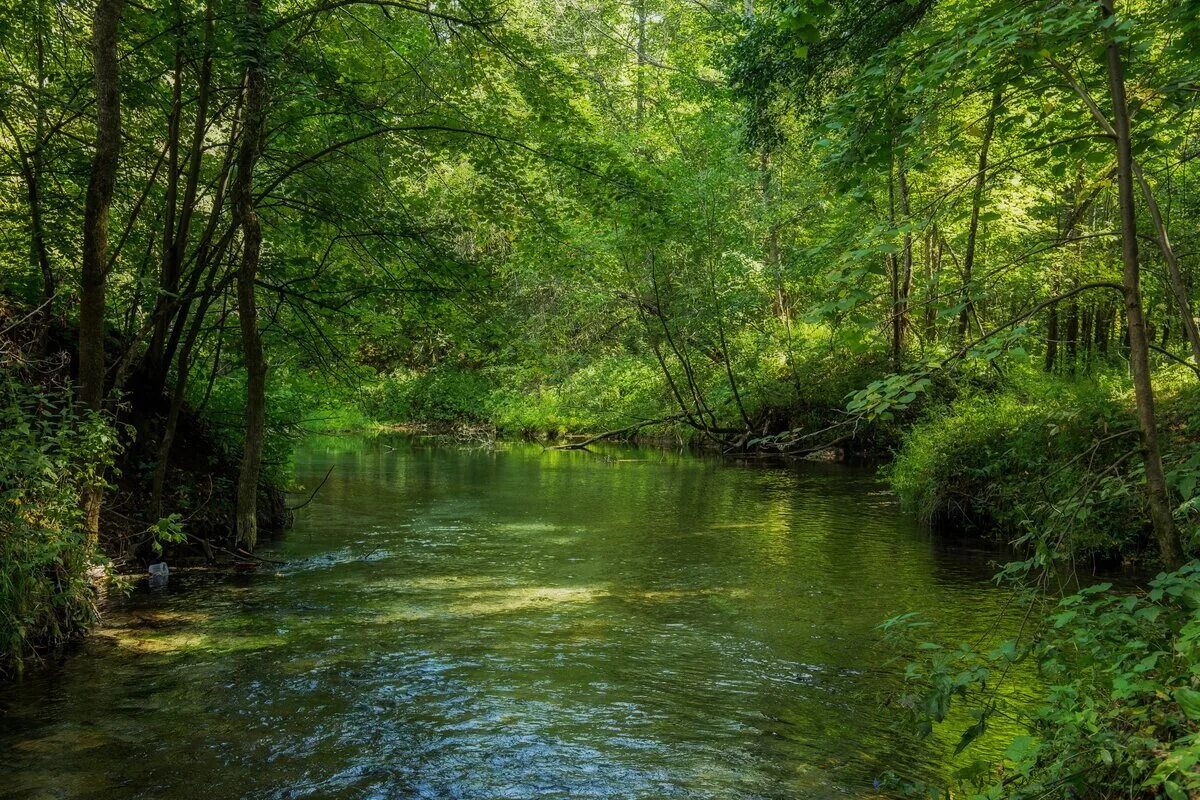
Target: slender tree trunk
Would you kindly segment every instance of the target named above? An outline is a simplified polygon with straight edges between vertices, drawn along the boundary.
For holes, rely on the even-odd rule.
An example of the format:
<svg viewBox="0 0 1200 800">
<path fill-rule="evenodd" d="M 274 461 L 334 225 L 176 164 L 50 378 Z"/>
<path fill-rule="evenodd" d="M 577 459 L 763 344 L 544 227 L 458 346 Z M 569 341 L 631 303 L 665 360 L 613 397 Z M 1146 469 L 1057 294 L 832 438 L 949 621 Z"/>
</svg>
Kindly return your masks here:
<svg viewBox="0 0 1200 800">
<path fill-rule="evenodd" d="M 189 163 L 177 228 L 170 243 L 169 270 L 178 293 L 198 194 L 200 173 L 205 150 L 204 143 L 209 121 L 208 114 L 212 81 L 212 50 L 214 11 L 213 0 L 208 0 L 206 4 L 202 62 L 198 79 L 197 107 L 190 148 Z M 174 302 L 171 310 L 167 315 L 174 323 L 163 353 L 163 361 L 169 367 L 187 318 L 190 301 Z M 228 174 L 226 159 L 209 212 L 218 217 L 223 205 L 225 180 Z M 195 266 L 196 271 L 186 292 L 190 292 L 198 282 L 204 266 L 201 259 L 197 258 Z"/>
<path fill-rule="evenodd" d="M 46 25 L 44 3 L 39 1 L 37 8 L 38 17 L 36 41 L 36 77 L 38 91 L 35 102 L 35 139 L 30 152 L 29 167 L 28 197 L 30 212 L 32 258 L 41 273 L 43 282 L 42 297 L 44 303 L 49 303 L 56 291 L 56 282 L 46 246 L 44 225 L 40 195 L 44 165 L 44 148 L 46 132 L 46 113 L 43 93 L 46 88 L 46 62 L 44 32 Z"/>
<path fill-rule="evenodd" d="M 1194 362 L 1200 366 L 1200 332 L 1195 319 L 1187 286 L 1171 243 L 1166 225 L 1154 195 L 1138 163 L 1134 160 L 1132 167 L 1148 209 L 1150 218 L 1155 229 L 1157 243 L 1167 265 L 1168 284 L 1182 318 L 1183 331 L 1191 350 Z"/>
<path fill-rule="evenodd" d="M 1066 335 L 1067 353 L 1067 372 L 1075 375 L 1078 351 L 1079 323 L 1079 308 L 1077 302 L 1073 301 L 1068 304 L 1067 313 Z"/>
<path fill-rule="evenodd" d="M 905 231 L 902 250 L 902 269 L 898 289 L 898 305 L 897 309 L 898 329 L 898 338 L 897 365 L 901 363 L 909 325 L 909 304 L 913 275 L 913 239 L 911 231 Z M 905 223 L 911 222 L 910 195 L 906 167 L 903 152 L 897 160 L 897 173 L 901 214 Z"/>
<path fill-rule="evenodd" d="M 174 439 L 183 405 L 185 401 L 192 363 L 192 353 L 198 339 L 205 316 L 214 296 L 213 287 L 217 270 L 215 265 L 208 273 L 203 296 L 196 314 L 192 316 L 188 332 L 179 353 L 177 364 L 177 375 L 158 451 L 155 469 L 152 479 L 152 511 L 157 518 L 162 515 L 162 497 Z"/>
<path fill-rule="evenodd" d="M 1169 569 L 1177 569 L 1183 562 L 1182 545 L 1173 517 L 1161 456 L 1150 371 L 1148 339 L 1140 290 L 1133 166 L 1130 126 L 1120 46 L 1109 34 L 1106 46 L 1106 59 L 1113 110 L 1113 127 L 1116 135 L 1117 171 L 1126 316 L 1130 350 L 1130 363 L 1134 387 L 1151 520 L 1162 560 Z M 1113 15 L 1113 0 L 1099 0 L 1105 18 Z"/>
<path fill-rule="evenodd" d="M 901 257 L 897 258 L 891 254 L 887 255 L 891 301 L 892 360 L 894 369 L 898 371 L 902 365 L 906 331 L 908 323 L 907 306 L 912 277 L 912 232 L 906 232 L 904 236 Z M 899 184 L 900 212 L 906 221 L 909 215 L 909 194 L 903 155 L 896 159 L 895 169 L 889 169 L 889 219 L 893 227 L 897 226 L 896 205 L 896 189 Z"/>
<path fill-rule="evenodd" d="M 149 367 L 145 389 L 151 396 L 146 399 L 155 404 L 162 392 L 168 367 L 163 357 L 169 319 L 164 309 L 174 306 L 179 284 L 172 257 L 179 192 L 179 160 L 182 107 L 183 41 L 181 12 L 176 1 L 176 25 L 180 28 L 176 36 L 172 85 L 172 100 L 167 133 L 167 180 L 163 205 L 164 220 L 162 226 L 161 255 L 159 269 L 159 290 L 155 305 L 153 328 L 145 361 Z"/>
<path fill-rule="evenodd" d="M 1083 372 L 1090 372 L 1093 346 L 1093 326 L 1095 314 L 1095 310 L 1093 306 L 1089 305 L 1084 307 L 1081 327 L 1080 340 L 1083 346 Z"/>
<path fill-rule="evenodd" d="M 206 2 L 202 55 L 197 84 L 196 112 L 192 128 L 186 173 L 179 167 L 182 110 L 180 89 L 182 40 L 177 43 L 172 112 L 169 125 L 168 173 L 159 285 L 161 290 L 155 304 L 152 334 L 140 370 L 144 380 L 143 389 L 155 398 L 162 394 L 180 337 L 186 327 L 190 301 L 180 301 L 180 293 L 187 294 L 182 285 L 184 259 L 196 206 L 202 160 L 205 150 L 204 141 L 209 125 L 208 115 L 212 78 L 213 2 Z M 219 215 L 221 205 L 214 200 L 210 214 Z M 181 177 L 183 181 L 182 195 L 178 192 Z M 193 288 L 199 279 L 193 276 Z"/>
<path fill-rule="evenodd" d="M 78 375 L 78 399 L 90 411 L 99 411 L 103 404 L 106 365 L 104 348 L 105 290 L 108 250 L 108 228 L 110 207 L 114 190 L 121 143 L 121 124 L 117 45 L 118 28 L 122 14 L 123 0 L 99 0 L 93 16 L 93 49 L 97 120 L 95 147 L 91 175 L 85 200 L 80 298 Z M 85 533 L 88 548 L 94 548 L 98 539 L 102 489 L 100 485 L 91 485 L 84 488 Z"/>
<path fill-rule="evenodd" d="M 977 238 L 983 195 L 986 183 L 990 147 L 994 134 L 996 118 L 1002 102 L 1001 88 L 997 87 L 993 91 L 992 99 L 979 152 L 977 173 L 975 179 L 967 243 L 963 263 L 963 306 L 960 313 L 958 334 L 960 339 L 965 338 L 969 325 L 969 320 L 974 311 L 971 295 L 971 285 L 977 245 Z"/>
<path fill-rule="evenodd" d="M 931 228 L 929 245 L 928 274 L 927 286 L 928 296 L 926 303 L 924 315 L 924 325 L 926 332 L 926 336 L 931 339 L 938 339 L 937 320 L 937 308 L 943 250 L 942 240 L 936 222 Z"/>
<path fill-rule="evenodd" d="M 267 367 L 257 326 L 255 288 L 261 251 L 261 229 L 253 197 L 253 175 L 263 136 L 266 99 L 265 76 L 263 61 L 260 0 L 245 0 L 245 25 L 248 38 L 243 128 L 233 192 L 234 209 L 243 234 L 243 249 L 237 277 L 237 293 L 239 322 L 247 380 L 244 448 L 237 489 L 236 530 L 238 542 L 250 550 L 255 546 L 257 538 L 257 490 L 260 473 L 265 423 L 265 382 Z"/>
<path fill-rule="evenodd" d="M 186 395 L 191 366 L 191 350 L 195 339 L 194 332 L 189 331 L 189 335 L 181 350 L 177 364 L 177 373 L 167 417 L 159 444 L 156 462 L 151 485 L 151 509 L 154 517 L 162 517 L 162 497 L 172 449 L 179 418 Z M 198 314 L 194 321 L 198 322 L 201 318 Z"/>
<path fill-rule="evenodd" d="M 56 292 L 56 280 L 50 263 L 46 244 L 40 194 L 42 170 L 41 143 L 37 143 L 31 157 L 31 161 L 27 186 L 27 195 L 30 217 L 31 251 L 31 260 L 42 276 L 42 302 L 48 303 Z"/>
<path fill-rule="evenodd" d="M 1044 369 L 1045 373 L 1053 373 L 1056 367 L 1059 334 L 1058 325 L 1058 306 L 1056 302 L 1050 306 L 1048 312 Z"/>
<path fill-rule="evenodd" d="M 27 149 L 21 143 L 18 132 L 0 109 L 0 119 L 16 147 L 21 177 L 24 182 L 29 224 L 30 265 L 42 275 L 42 303 L 49 302 L 56 290 L 56 283 L 49 259 L 48 251 L 45 240 L 41 198 L 43 166 L 41 149 L 44 138 L 44 116 L 39 99 L 37 107 L 34 140 L 31 147 Z"/>
</svg>

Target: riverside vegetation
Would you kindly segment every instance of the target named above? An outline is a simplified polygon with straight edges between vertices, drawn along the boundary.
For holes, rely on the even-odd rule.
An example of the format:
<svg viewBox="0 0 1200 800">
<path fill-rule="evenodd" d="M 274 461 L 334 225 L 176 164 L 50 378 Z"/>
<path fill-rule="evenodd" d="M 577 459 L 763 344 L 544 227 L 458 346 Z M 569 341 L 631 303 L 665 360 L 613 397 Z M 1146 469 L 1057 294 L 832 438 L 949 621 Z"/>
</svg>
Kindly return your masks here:
<svg viewBox="0 0 1200 800">
<path fill-rule="evenodd" d="M 1027 611 L 1020 637 L 986 652 L 936 638 L 922 620 L 902 615 L 884 624 L 905 683 L 893 704 L 927 734 L 959 703 L 974 710 L 960 747 L 969 748 L 996 715 L 1017 716 L 1026 733 L 935 787 L 890 775 L 889 785 L 929 795 L 1186 797 L 1200 793 L 1200 466 L 1200 330 L 1194 312 L 1200 238 L 1200 7 L 1192 0 L 805 0 L 696 3 L 679 0 L 170 0 L 166 3 L 9 1 L 0 10 L 0 359 L 0 659 L 9 672 L 96 622 L 98 585 L 167 551 L 174 562 L 248 560 L 263 533 L 287 525 L 286 487 L 292 443 L 306 431 L 407 424 L 470 435 L 530 436 L 570 448 L 603 438 L 655 437 L 746 455 L 864 455 L 879 459 L 902 504 L 943 531 L 970 529 L 1016 544 L 1019 559 L 1000 572 Z M 1045 680 L 1035 703 L 1014 709 L 997 690 L 1018 662 L 1034 662 Z M 1077 575 L 1125 561 L 1158 576 L 1143 590 L 1079 584 Z"/>
</svg>

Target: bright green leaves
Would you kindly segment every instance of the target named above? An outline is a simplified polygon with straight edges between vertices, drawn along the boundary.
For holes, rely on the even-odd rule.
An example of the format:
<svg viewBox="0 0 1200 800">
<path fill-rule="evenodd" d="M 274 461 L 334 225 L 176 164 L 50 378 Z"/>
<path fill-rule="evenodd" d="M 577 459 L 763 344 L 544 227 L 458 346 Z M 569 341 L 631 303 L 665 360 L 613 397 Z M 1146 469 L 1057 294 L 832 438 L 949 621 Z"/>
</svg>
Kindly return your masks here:
<svg viewBox="0 0 1200 800">
<path fill-rule="evenodd" d="M 157 554 L 163 553 L 163 544 L 182 543 L 188 539 L 183 526 L 183 516 L 178 513 L 172 513 L 161 518 L 147 528 L 145 532 L 149 538 L 152 550 Z"/>
<path fill-rule="evenodd" d="M 860 414 L 871 420 L 877 419 L 890 420 L 897 413 L 907 410 L 920 396 L 928 391 L 932 382 L 929 371 L 910 374 L 894 374 L 873 382 L 863 389 L 849 396 L 846 408 L 847 412 L 854 414 Z"/>
<path fill-rule="evenodd" d="M 828 0 L 792 0 L 779 10 L 780 28 L 795 38 L 794 53 L 800 59 L 807 58 L 810 47 L 821 40 L 821 24 L 833 14 L 833 9 Z"/>
<path fill-rule="evenodd" d="M 973 343 L 967 350 L 964 356 L 966 361 L 992 362 L 1006 355 L 1012 357 L 1018 361 L 1023 361 L 1028 357 L 1023 345 L 1027 338 L 1029 333 L 1027 326 L 1018 325 Z"/>
<path fill-rule="evenodd" d="M 896 617 L 881 627 L 889 641 L 913 654 L 903 673 L 905 688 L 897 703 L 911 712 L 916 736 L 926 736 L 950 715 L 951 703 L 965 704 L 973 722 L 958 730 L 955 753 L 964 752 L 988 733 L 989 721 L 999 712 L 1015 718 L 1027 729 L 1012 737 L 1003 751 L 1004 772 L 968 767 L 954 774 L 950 792 L 1022 800 L 1044 796 L 1046 787 L 1071 783 L 1077 796 L 1100 796 L 1115 785 L 1136 785 L 1150 794 L 1184 798 L 1200 790 L 1200 738 L 1195 731 L 1200 718 L 1200 663 L 1195 642 L 1200 621 L 1186 598 L 1200 591 L 1200 566 L 1194 563 L 1176 573 L 1159 575 L 1148 594 L 1119 592 L 1107 583 L 1092 585 L 1062 600 L 1023 646 L 1007 641 L 984 655 L 967 646 L 956 649 L 926 646 L 928 631 L 912 629 L 913 616 Z M 1048 684 L 1034 707 L 1002 695 L 1003 677 L 1026 656 L 1031 658 Z"/>
<path fill-rule="evenodd" d="M 85 541 L 79 498 L 82 486 L 102 484 L 119 451 L 118 429 L 105 414 L 78 411 L 68 394 L 38 391 L 20 382 L 15 369 L 0 370 L 0 480 L 0 562 L 5 566 L 0 586 L 0 675 L 21 667 L 21 660 L 41 647 L 62 642 L 90 626 L 96 618 L 95 593 L 85 573 L 93 564 L 107 562 L 103 555 Z"/>
<path fill-rule="evenodd" d="M 1182 687 L 1174 691 L 1173 696 L 1175 700 L 1190 720 L 1200 722 L 1200 691 L 1189 687 Z"/>
<path fill-rule="evenodd" d="M 1020 762 L 1032 751 L 1035 746 L 1035 741 L 1033 737 L 1026 735 L 1017 735 L 1005 750 L 1005 757 L 1012 762 Z"/>
</svg>

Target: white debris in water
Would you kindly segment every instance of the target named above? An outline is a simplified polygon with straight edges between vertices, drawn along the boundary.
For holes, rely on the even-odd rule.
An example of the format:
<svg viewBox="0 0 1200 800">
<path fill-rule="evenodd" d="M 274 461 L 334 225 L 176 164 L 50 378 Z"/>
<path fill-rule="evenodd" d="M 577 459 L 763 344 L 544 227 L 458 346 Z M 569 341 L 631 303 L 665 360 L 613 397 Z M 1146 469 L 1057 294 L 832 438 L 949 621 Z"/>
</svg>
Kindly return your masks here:
<svg viewBox="0 0 1200 800">
<path fill-rule="evenodd" d="M 151 587 L 158 588 L 166 585 L 169 577 L 169 566 L 164 562 L 160 562 L 149 565 L 149 582 Z"/>
</svg>

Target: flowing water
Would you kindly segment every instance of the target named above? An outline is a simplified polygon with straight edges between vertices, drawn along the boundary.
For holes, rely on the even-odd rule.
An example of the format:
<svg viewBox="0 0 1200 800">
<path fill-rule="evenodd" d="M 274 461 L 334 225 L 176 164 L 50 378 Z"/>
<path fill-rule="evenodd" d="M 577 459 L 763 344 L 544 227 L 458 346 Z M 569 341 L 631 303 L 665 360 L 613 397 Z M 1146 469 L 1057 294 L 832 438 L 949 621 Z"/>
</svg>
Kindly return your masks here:
<svg viewBox="0 0 1200 800">
<path fill-rule="evenodd" d="M 27 798 L 631 798 L 807 798 L 875 796 L 874 780 L 887 770 L 927 776 L 947 769 L 954 738 L 915 739 L 896 730 L 880 699 L 896 685 L 875 625 L 900 611 L 926 611 L 951 638 L 975 638 L 996 624 L 1007 596 L 988 582 L 995 554 L 971 546 L 940 544 L 906 517 L 870 473 L 836 465 L 744 465 L 659 451 L 547 452 L 528 445 L 469 451 L 386 437 L 314 441 L 298 457 L 297 480 L 311 488 L 334 466 L 325 486 L 298 515 L 294 529 L 262 552 L 287 563 L 247 575 L 175 576 L 166 590 L 139 590 L 111 611 L 106 628 L 65 659 L 0 690 L 0 796 Z"/>
</svg>

